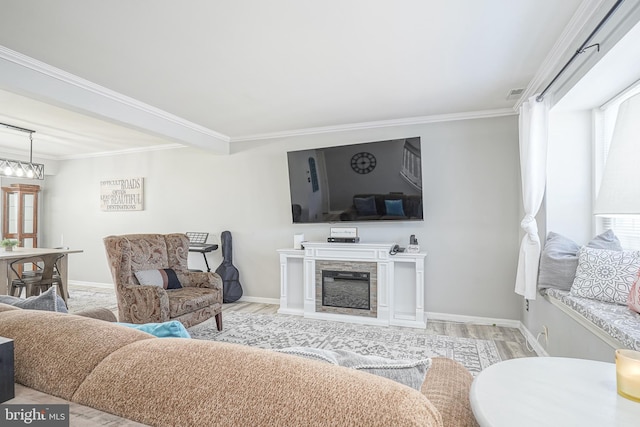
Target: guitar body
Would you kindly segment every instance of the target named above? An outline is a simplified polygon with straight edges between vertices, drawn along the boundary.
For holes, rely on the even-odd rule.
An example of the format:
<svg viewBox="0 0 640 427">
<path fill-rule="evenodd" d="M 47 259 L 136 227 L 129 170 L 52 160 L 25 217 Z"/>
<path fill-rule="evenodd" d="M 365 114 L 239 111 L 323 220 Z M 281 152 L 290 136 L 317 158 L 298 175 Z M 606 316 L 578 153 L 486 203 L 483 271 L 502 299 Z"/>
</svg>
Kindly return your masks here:
<svg viewBox="0 0 640 427">
<path fill-rule="evenodd" d="M 224 231 L 221 235 L 221 242 L 223 258 L 223 261 L 219 267 L 214 271 L 223 279 L 223 302 L 226 303 L 234 302 L 241 298 L 243 291 L 239 279 L 239 272 L 236 267 L 232 264 L 232 237 L 230 231 Z"/>
</svg>

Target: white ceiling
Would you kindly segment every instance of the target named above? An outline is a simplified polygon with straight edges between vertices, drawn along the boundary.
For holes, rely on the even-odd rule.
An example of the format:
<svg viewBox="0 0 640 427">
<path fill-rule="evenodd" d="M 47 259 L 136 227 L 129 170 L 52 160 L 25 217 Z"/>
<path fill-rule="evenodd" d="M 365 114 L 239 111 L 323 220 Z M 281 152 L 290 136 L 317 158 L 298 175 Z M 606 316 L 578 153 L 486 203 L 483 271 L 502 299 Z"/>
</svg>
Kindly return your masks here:
<svg viewBox="0 0 640 427">
<path fill-rule="evenodd" d="M 430 116 L 513 108 L 516 100 L 506 100 L 509 89 L 527 87 L 583 0 L 398 0 L 329 0 L 318 2 L 287 0 L 133 0 L 120 2 L 97 0 L 3 0 L 0 16 L 0 46 L 166 113 L 168 117 L 220 135 L 229 142 L 272 136 L 298 130 Z M 180 139 L 141 131 L 142 127 L 98 117 L 96 112 L 71 111 L 62 99 L 34 99 L 30 91 L 0 78 L 0 121 L 37 130 L 33 149 L 40 155 L 61 158 L 174 144 Z M 0 143 L 0 153 L 21 149 L 18 135 L 11 144 Z"/>
</svg>

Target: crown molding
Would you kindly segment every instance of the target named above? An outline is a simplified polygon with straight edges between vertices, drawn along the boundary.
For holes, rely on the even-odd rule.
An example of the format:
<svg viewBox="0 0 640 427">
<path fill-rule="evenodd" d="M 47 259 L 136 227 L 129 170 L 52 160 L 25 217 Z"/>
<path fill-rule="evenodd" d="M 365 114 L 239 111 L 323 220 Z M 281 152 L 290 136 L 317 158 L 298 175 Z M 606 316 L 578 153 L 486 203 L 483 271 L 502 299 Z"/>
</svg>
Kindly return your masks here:
<svg viewBox="0 0 640 427">
<path fill-rule="evenodd" d="M 564 61 L 566 61 L 569 51 L 572 55 L 582 42 L 582 40 L 576 44 L 576 40 L 593 18 L 607 0 L 583 0 L 570 21 L 534 76 L 521 96 L 512 109 L 518 111 L 522 103 L 527 100 L 532 96 L 542 91 L 546 83 L 550 81 L 562 66 Z"/>
<path fill-rule="evenodd" d="M 223 143 L 227 146 L 230 141 L 230 137 L 167 112 L 89 81 L 80 77 L 0 45 L 0 59 L 32 71 L 38 74 L 78 89 L 84 93 L 89 93 L 122 106 L 123 105 L 131 109 L 160 120 L 165 123 L 169 123 L 178 127 L 177 132 L 181 129 L 189 131 L 184 135 L 195 134 L 192 139 L 196 141 L 193 145 L 203 146 L 202 136 L 211 142 Z M 150 129 L 146 126 L 129 123 L 135 126 L 160 134 L 165 133 L 154 129 Z M 53 99 L 58 103 L 67 104 L 63 99 Z M 99 111 L 87 108 L 87 110 L 102 115 Z M 45 94 L 37 93 L 41 97 L 52 98 Z M 188 143 L 193 142 L 187 137 L 184 142 Z M 176 136 L 165 135 L 176 140 Z M 106 114 L 110 121 L 114 118 Z M 228 151 L 228 147 L 223 147 L 223 151 Z"/>
<path fill-rule="evenodd" d="M 318 134 L 364 130 L 387 127 L 407 126 L 418 125 L 441 122 L 488 118 L 512 115 L 516 114 L 514 110 L 510 108 L 499 109 L 469 112 L 416 117 L 356 123 L 342 125 L 310 128 L 270 133 L 257 134 L 231 138 L 231 143 L 249 141 L 256 141 L 272 139 L 306 136 Z"/>
</svg>

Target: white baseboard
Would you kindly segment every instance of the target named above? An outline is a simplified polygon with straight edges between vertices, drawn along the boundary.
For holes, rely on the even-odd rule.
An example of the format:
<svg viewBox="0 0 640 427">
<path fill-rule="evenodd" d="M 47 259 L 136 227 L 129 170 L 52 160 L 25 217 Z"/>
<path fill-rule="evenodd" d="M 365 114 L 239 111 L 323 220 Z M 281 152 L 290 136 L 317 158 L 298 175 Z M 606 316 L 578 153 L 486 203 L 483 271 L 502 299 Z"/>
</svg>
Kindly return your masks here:
<svg viewBox="0 0 640 427">
<path fill-rule="evenodd" d="M 76 287 L 94 287 L 99 288 L 114 289 L 114 285 L 111 283 L 89 282 L 85 281 L 68 280 L 68 284 L 73 286 Z"/>
<path fill-rule="evenodd" d="M 244 296 L 239 299 L 240 302 L 261 303 L 266 304 L 280 305 L 280 299 L 278 298 L 270 298 L 258 297 Z"/>
<path fill-rule="evenodd" d="M 522 323 L 521 321 L 517 320 L 494 318 L 490 318 L 471 316 L 440 313 L 428 312 L 426 314 L 428 320 L 438 320 L 485 325 L 492 325 L 506 327 L 517 328 L 523 335 L 530 349 L 531 349 L 539 356 L 549 356 L 549 355 L 536 338 Z"/>
<path fill-rule="evenodd" d="M 491 325 L 515 328 L 520 328 L 521 324 L 519 320 L 504 319 L 498 318 L 491 318 L 472 316 L 442 313 L 430 312 L 426 312 L 427 322 L 430 320 L 439 320 L 466 323 L 485 325 Z"/>
<path fill-rule="evenodd" d="M 282 314 L 300 316 L 304 316 L 304 310 L 300 308 L 301 309 L 284 309 L 280 308 L 277 312 L 278 314 Z"/>
</svg>

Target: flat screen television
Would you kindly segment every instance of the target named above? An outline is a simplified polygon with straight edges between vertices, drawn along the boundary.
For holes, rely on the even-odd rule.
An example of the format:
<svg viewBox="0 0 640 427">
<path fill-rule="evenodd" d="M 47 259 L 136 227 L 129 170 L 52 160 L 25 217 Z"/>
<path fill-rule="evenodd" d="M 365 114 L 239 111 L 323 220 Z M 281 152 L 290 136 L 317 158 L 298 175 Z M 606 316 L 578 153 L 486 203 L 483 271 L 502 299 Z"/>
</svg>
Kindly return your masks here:
<svg viewBox="0 0 640 427">
<path fill-rule="evenodd" d="M 377 221 L 423 221 L 421 147 L 420 137 L 407 138 L 287 152 L 292 219 L 294 223 L 323 223 Z"/>
</svg>

